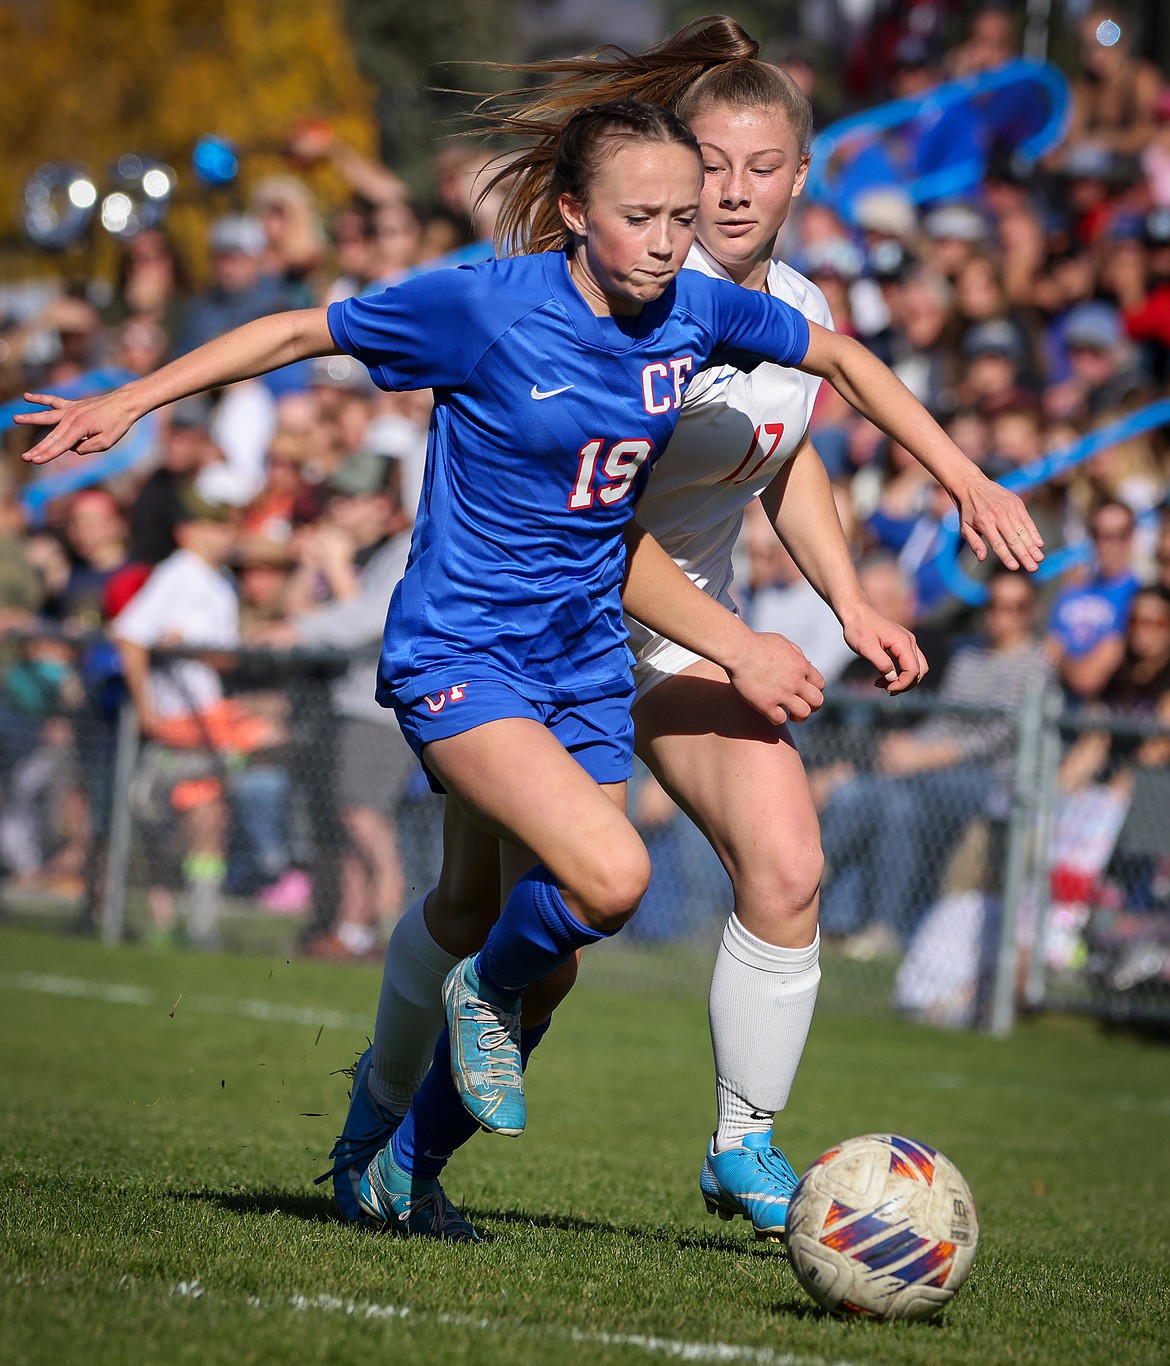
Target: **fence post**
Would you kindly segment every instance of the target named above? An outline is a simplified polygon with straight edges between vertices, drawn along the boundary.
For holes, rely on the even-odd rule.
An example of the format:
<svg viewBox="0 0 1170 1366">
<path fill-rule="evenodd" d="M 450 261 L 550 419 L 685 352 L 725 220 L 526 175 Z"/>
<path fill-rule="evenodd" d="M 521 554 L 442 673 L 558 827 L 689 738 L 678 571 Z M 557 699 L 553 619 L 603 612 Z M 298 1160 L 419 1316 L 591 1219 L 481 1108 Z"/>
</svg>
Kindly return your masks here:
<svg viewBox="0 0 1170 1366">
<path fill-rule="evenodd" d="M 993 988 L 989 1032 L 998 1037 L 1006 1037 L 1013 1028 L 1015 1016 L 1015 985 L 1018 961 L 1017 930 L 1020 906 L 1028 876 L 1029 849 L 1034 837 L 1034 818 L 1038 802 L 1037 779 L 1044 714 L 1045 684 L 1039 681 L 1030 685 L 1025 695 L 1019 717 L 1016 758 L 1004 875 L 1000 929 Z"/>
<path fill-rule="evenodd" d="M 1038 760 L 1039 768 L 1037 831 L 1034 855 L 1035 917 L 1032 931 L 1024 998 L 1029 1008 L 1039 1008 L 1046 998 L 1046 946 L 1051 908 L 1051 861 L 1056 828 L 1058 795 L 1057 784 L 1062 748 L 1059 718 L 1063 703 L 1059 690 L 1048 689 L 1044 702 L 1044 713 Z"/>
<path fill-rule="evenodd" d="M 130 787 L 138 752 L 138 728 L 136 712 L 128 696 L 122 702 L 118 715 L 115 754 L 112 778 L 111 810 L 101 916 L 101 936 L 104 943 L 112 945 L 121 942 L 124 933 L 127 872 L 131 838 Z"/>
</svg>

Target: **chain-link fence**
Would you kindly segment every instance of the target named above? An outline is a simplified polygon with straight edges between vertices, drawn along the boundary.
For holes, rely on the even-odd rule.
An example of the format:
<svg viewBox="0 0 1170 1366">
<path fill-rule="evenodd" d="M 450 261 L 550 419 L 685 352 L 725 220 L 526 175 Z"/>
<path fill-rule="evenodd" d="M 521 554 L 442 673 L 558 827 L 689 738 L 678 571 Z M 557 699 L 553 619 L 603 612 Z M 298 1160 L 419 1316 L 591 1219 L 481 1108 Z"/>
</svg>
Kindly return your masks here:
<svg viewBox="0 0 1170 1366">
<path fill-rule="evenodd" d="M 900 1012 L 923 1021 L 1007 1031 L 1018 1008 L 1059 1007 L 1170 1021 L 1170 747 L 1170 733 L 1147 724 L 1060 713 L 1059 701 L 1037 688 L 1019 711 L 956 706 L 926 694 L 890 700 L 869 691 L 831 693 L 818 716 L 794 730 L 819 811 L 826 862 L 822 899 L 823 1008 Z M 8 641 L 0 681 L 0 833 L 6 915 L 87 929 L 107 939 L 165 937 L 245 949 L 293 951 L 319 939 L 363 878 L 384 940 L 396 910 L 434 882 L 441 855 L 442 805 L 400 743 L 389 715 L 382 726 L 337 714 L 333 688 L 349 661 L 334 653 L 250 651 L 219 658 L 225 713 L 143 741 L 107 641 L 30 636 Z M 640 769 L 631 788 L 631 807 L 652 855 L 653 881 L 639 912 L 615 941 L 587 955 L 587 974 L 639 988 L 703 991 L 732 894 L 727 876 L 702 836 Z M 388 799 L 356 821 L 347 769 L 356 755 L 378 776 L 386 764 Z M 940 739 L 960 757 L 937 763 Z"/>
</svg>

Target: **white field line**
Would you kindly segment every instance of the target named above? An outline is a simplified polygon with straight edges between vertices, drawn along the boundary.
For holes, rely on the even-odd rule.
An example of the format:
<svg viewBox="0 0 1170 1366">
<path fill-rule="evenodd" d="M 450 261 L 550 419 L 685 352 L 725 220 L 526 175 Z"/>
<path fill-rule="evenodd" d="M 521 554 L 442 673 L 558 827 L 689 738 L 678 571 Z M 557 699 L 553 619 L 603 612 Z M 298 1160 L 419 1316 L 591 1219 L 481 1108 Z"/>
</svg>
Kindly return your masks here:
<svg viewBox="0 0 1170 1366">
<path fill-rule="evenodd" d="M 0 972 L 0 989 L 96 1000 L 108 1003 L 161 1009 L 244 1017 L 270 1022 L 284 1023 L 349 1031 L 366 1031 L 372 1027 L 372 1017 L 307 1006 L 299 1006 L 254 999 L 231 1000 L 224 998 L 183 995 L 178 1002 L 166 1000 L 150 989 L 130 984 L 111 984 L 55 975 L 29 972 Z"/>
<path fill-rule="evenodd" d="M 707 1363 L 746 1363 L 750 1366 L 865 1366 L 857 1361 L 774 1351 L 768 1348 L 726 1343 L 700 1343 L 651 1335 L 599 1332 L 416 1309 L 406 1306 L 357 1301 L 324 1294 L 299 1294 L 267 1300 L 256 1296 L 214 1296 L 197 1280 L 182 1280 L 171 1289 L 167 1297 L 193 1301 L 213 1301 L 219 1308 L 229 1299 L 245 1305 L 250 1310 L 268 1314 L 286 1312 L 335 1314 L 368 1321 L 403 1321 L 423 1327 L 437 1326 L 538 1339 L 547 1338 L 580 1346 L 627 1348 L 679 1361 Z M 56 1291 L 60 1290 L 59 1278 L 18 1273 L 0 1277 L 0 1284 Z M 152 1290 L 133 1276 L 123 1276 L 114 1287 L 118 1292 L 135 1293 Z"/>
<path fill-rule="evenodd" d="M 550 1338 L 580 1346 L 628 1348 L 682 1362 L 748 1363 L 752 1366 L 859 1366 L 845 1360 L 778 1352 L 765 1348 L 722 1343 L 700 1343 L 648 1335 L 599 1332 L 413 1309 L 407 1306 L 361 1302 L 323 1294 L 299 1295 L 268 1301 L 248 1296 L 247 1307 L 266 1313 L 283 1311 L 331 1313 L 364 1320 L 399 1320 L 426 1326 L 439 1326 L 536 1338 Z M 172 1290 L 171 1295 L 188 1299 L 208 1299 L 207 1292 L 198 1281 L 182 1281 Z"/>
</svg>

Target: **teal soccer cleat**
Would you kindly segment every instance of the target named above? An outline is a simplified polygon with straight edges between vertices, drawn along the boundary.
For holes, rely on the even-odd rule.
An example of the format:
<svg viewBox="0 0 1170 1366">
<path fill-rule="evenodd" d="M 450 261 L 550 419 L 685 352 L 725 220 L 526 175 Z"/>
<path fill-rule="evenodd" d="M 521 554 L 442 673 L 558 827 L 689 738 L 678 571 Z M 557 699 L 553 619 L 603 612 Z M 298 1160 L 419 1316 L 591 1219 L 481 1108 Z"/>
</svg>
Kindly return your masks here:
<svg viewBox="0 0 1170 1366">
<path fill-rule="evenodd" d="M 453 1082 L 465 1108 L 485 1130 L 515 1137 L 525 1130 L 526 1113 L 519 1045 L 520 1028 L 519 997 L 501 998 L 488 993 L 476 974 L 473 957 L 456 964 L 445 980 L 443 994 L 451 1046 L 451 1063 Z"/>
<path fill-rule="evenodd" d="M 369 1225 L 402 1236 L 415 1236 L 455 1242 L 480 1242 L 480 1235 L 459 1213 L 443 1191 L 437 1180 L 415 1178 L 398 1166 L 387 1147 L 369 1165 L 360 1182 L 360 1203 Z"/>
<path fill-rule="evenodd" d="M 336 1203 L 343 1219 L 351 1223 L 363 1222 L 365 1217 L 359 1201 L 359 1188 L 368 1164 L 390 1142 L 403 1117 L 380 1105 L 370 1093 L 367 1082 L 372 1062 L 372 1048 L 367 1048 L 354 1067 L 350 1102 L 344 1126 L 330 1154 L 333 1166 L 314 1181 L 317 1185 L 332 1177 Z"/>
<path fill-rule="evenodd" d="M 743 1146 L 716 1153 L 712 1139 L 700 1176 L 700 1187 L 708 1212 L 728 1221 L 739 1215 L 752 1223 L 756 1237 L 761 1240 L 782 1241 L 790 1200 L 799 1179 L 782 1151 L 771 1144 L 771 1134 L 745 1135 Z"/>
</svg>

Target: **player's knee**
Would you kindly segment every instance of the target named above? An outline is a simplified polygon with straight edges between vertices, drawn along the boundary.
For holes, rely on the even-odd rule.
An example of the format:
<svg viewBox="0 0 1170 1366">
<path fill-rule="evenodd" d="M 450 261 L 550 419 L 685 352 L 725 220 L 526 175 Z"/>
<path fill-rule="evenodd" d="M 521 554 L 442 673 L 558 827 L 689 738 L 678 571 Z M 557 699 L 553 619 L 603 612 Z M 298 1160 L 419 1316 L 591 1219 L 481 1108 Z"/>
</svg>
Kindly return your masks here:
<svg viewBox="0 0 1170 1366">
<path fill-rule="evenodd" d="M 648 854 L 640 840 L 631 840 L 625 848 L 607 853 L 606 859 L 597 861 L 580 893 L 586 919 L 593 928 L 607 934 L 615 933 L 632 916 L 648 887 L 650 876 L 650 863 Z"/>
<path fill-rule="evenodd" d="M 786 842 L 784 846 L 755 851 L 748 867 L 738 870 L 733 880 L 738 905 L 752 904 L 766 910 L 767 915 L 781 917 L 801 914 L 814 902 L 824 874 L 825 860 L 820 840 Z"/>
</svg>

